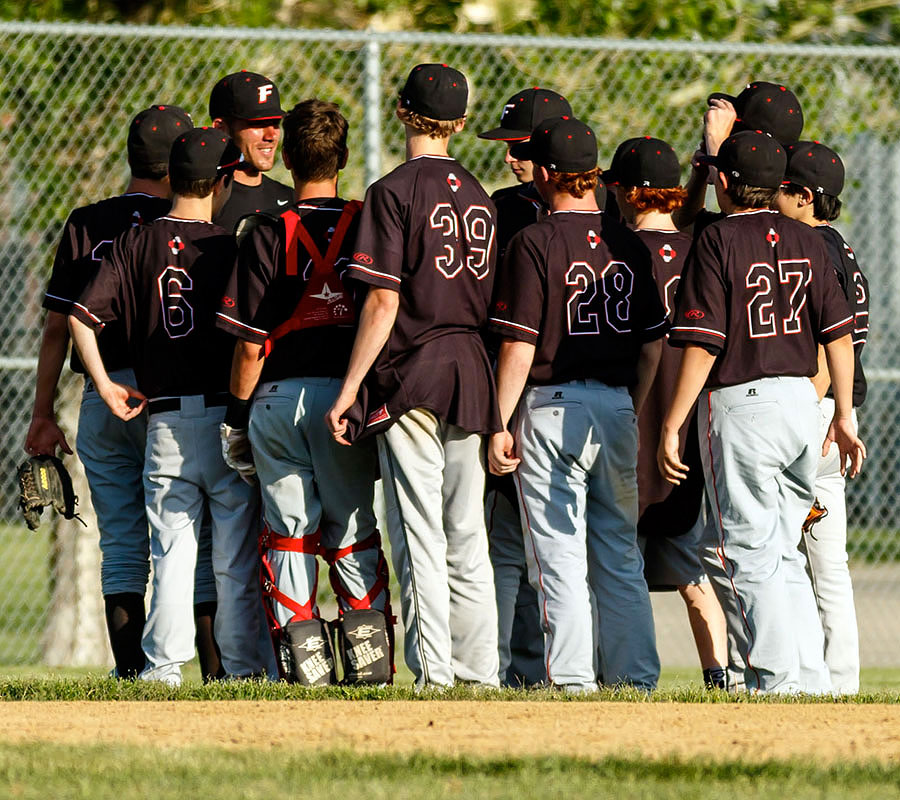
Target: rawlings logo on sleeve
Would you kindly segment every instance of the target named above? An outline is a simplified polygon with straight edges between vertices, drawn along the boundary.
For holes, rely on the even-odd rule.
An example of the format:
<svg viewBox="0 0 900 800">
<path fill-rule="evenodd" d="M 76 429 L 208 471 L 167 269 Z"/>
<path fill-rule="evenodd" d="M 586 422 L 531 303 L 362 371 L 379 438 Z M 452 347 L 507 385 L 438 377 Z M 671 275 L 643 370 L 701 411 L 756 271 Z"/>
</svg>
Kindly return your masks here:
<svg viewBox="0 0 900 800">
<path fill-rule="evenodd" d="M 234 299 L 228 296 L 224 296 L 221 301 L 221 305 L 222 305 L 228 308 L 233 308 L 236 304 Z"/>
<path fill-rule="evenodd" d="M 373 261 L 372 257 L 367 254 L 363 252 L 357 252 L 353 254 L 353 260 L 359 263 L 367 265 L 371 265 Z"/>
<path fill-rule="evenodd" d="M 699 320 L 704 318 L 705 314 L 702 310 L 696 309 L 690 309 L 684 313 L 684 318 L 692 320 Z"/>
</svg>

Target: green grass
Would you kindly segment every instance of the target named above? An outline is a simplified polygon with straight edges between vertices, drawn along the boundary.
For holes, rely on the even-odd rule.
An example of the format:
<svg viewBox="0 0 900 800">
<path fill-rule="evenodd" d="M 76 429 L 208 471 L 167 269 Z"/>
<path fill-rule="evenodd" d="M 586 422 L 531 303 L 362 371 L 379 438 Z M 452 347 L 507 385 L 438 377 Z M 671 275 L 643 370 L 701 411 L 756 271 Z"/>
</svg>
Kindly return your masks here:
<svg viewBox="0 0 900 800">
<path fill-rule="evenodd" d="M 647 760 L 610 758 L 594 761 L 564 757 L 481 759 L 418 755 L 410 757 L 303 752 L 301 742 L 296 747 L 253 752 L 194 747 L 162 750 L 133 747 L 36 745 L 0 746 L 0 792 L 3 796 L 37 800 L 78 798 L 108 800 L 155 797 L 259 800 L 320 797 L 371 800 L 420 800 L 424 798 L 561 798 L 584 797 L 648 798 L 653 800 L 790 797 L 794 800 L 830 798 L 900 798 L 900 780 L 896 769 L 872 763 L 826 767 L 797 762 L 753 764 L 739 761 L 712 764 L 697 760 Z"/>
<path fill-rule="evenodd" d="M 900 703 L 899 690 L 865 691 L 853 697 L 785 696 L 753 696 L 746 694 L 731 695 L 723 691 L 708 691 L 698 684 L 662 688 L 651 694 L 628 688 L 607 688 L 592 696 L 574 696 L 547 689 L 525 691 L 510 689 L 487 690 L 461 685 L 448 690 L 428 689 L 419 692 L 412 685 L 314 688 L 262 681 L 202 684 L 198 681 L 188 681 L 176 688 L 157 683 L 119 681 L 94 674 L 77 676 L 25 676 L 0 679 L 0 701 L 140 701 L 325 700 L 383 701 L 398 700 L 467 700 L 513 702 L 530 701 L 553 702 L 608 702 L 774 704 L 845 704 Z"/>
</svg>

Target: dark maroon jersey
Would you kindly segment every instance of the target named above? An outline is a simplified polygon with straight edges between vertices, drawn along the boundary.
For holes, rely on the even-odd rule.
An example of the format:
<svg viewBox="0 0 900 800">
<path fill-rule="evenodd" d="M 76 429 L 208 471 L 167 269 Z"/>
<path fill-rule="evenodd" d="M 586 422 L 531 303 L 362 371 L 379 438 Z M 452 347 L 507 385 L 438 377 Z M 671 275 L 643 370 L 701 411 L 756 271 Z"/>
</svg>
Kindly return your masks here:
<svg viewBox="0 0 900 800">
<path fill-rule="evenodd" d="M 497 221 L 497 255 L 498 263 L 502 262 L 507 246 L 514 235 L 524 228 L 538 221 L 540 217 L 546 214 L 546 208 L 533 183 L 529 183 L 508 187 L 496 191 L 490 196 L 496 207 Z"/>
<path fill-rule="evenodd" d="M 427 408 L 447 422 L 474 433 L 489 433 L 500 429 L 495 388 L 481 333 L 487 318 L 495 274 L 496 244 L 495 207 L 476 179 L 453 158 L 424 155 L 406 162 L 368 188 L 350 268 L 350 276 L 371 286 L 397 291 L 400 296 L 398 315 L 389 338 L 367 379 L 369 422 L 372 426 L 415 408 Z"/>
<path fill-rule="evenodd" d="M 243 340 L 266 345 L 269 350 L 261 376 L 262 382 L 294 377 L 344 377 L 355 334 L 360 298 L 350 292 L 363 289 L 354 282 L 343 283 L 355 239 L 359 216 L 348 211 L 346 222 L 340 225 L 341 244 L 332 267 L 313 287 L 309 283 L 317 268 L 305 245 L 294 230 L 298 217 L 321 257 L 325 257 L 348 202 L 339 197 L 295 202 L 282 215 L 249 217 L 242 223 L 237 265 L 230 279 L 218 313 L 217 323 L 220 328 Z M 243 224 L 253 222 L 249 231 L 244 234 Z M 300 304 L 305 294 L 310 294 L 307 303 Z"/>
<path fill-rule="evenodd" d="M 511 241 L 501 269 L 491 315 L 491 330 L 506 338 L 536 344 L 536 351 L 528 380 L 529 384 L 553 384 L 579 379 L 596 379 L 613 386 L 633 386 L 637 381 L 637 362 L 642 345 L 666 334 L 667 320 L 652 275 L 648 251 L 634 233 L 602 212 L 557 211 L 544 220 L 523 230 Z"/>
<path fill-rule="evenodd" d="M 231 194 L 227 202 L 213 219 L 216 224 L 230 232 L 234 232 L 240 219 L 245 215 L 263 212 L 279 214 L 294 201 L 294 192 L 292 188 L 270 178 L 263 174 L 261 183 L 256 186 L 249 186 L 233 180 Z"/>
<path fill-rule="evenodd" d="M 56 254 L 43 305 L 46 309 L 67 315 L 75 302 L 96 273 L 103 257 L 109 250 L 113 240 L 128 229 L 153 220 L 166 213 L 171 205 L 170 200 L 141 193 L 131 193 L 110 198 L 73 210 L 66 223 Z M 119 323 L 114 321 L 104 328 L 97 340 L 100 352 L 108 370 L 120 369 L 131 365 L 123 329 Z M 76 348 L 72 348 L 70 364 L 73 371 L 84 374 L 85 370 L 78 356 Z"/>
<path fill-rule="evenodd" d="M 667 341 L 663 346 L 659 366 L 652 386 L 639 416 L 639 448 L 638 471 L 639 505 L 641 516 L 648 506 L 661 503 L 673 493 L 673 486 L 664 479 L 658 469 L 656 455 L 663 420 L 670 403 L 681 358 L 681 350 L 670 346 Z M 670 323 L 674 315 L 675 297 L 680 277 L 692 240 L 689 233 L 644 229 L 634 231 L 650 252 L 653 276 Z M 693 510 L 693 520 L 676 519 L 670 513 L 667 528 L 657 532 L 671 535 L 672 528 L 685 521 L 688 528 L 694 523 L 699 512 L 699 499 L 696 487 L 691 486 L 695 501 L 690 506 Z M 690 416 L 680 431 L 680 456 L 684 457 L 686 444 L 691 440 L 687 432 Z"/>
<path fill-rule="evenodd" d="M 869 293 L 868 282 L 861 269 L 855 253 L 835 228 L 828 224 L 823 224 L 815 228 L 823 237 L 842 289 L 854 315 L 854 322 L 852 336 L 855 358 L 853 401 L 854 407 L 859 407 L 864 403 L 867 393 L 867 384 L 861 360 L 861 354 L 867 339 L 869 315 Z M 834 397 L 830 387 L 827 396 Z"/>
<path fill-rule="evenodd" d="M 854 321 L 821 237 L 809 226 L 765 208 L 754 211 L 734 214 L 708 226 L 696 241 L 683 270 L 670 342 L 677 345 L 698 344 L 718 356 L 706 385 L 710 387 L 729 386 L 765 377 L 788 376 L 812 377 L 817 372 L 817 346 L 851 333 Z"/>
<path fill-rule="evenodd" d="M 209 222 L 165 217 L 131 230 L 116 239 L 98 271 L 70 313 L 97 330 L 115 319 L 123 325 L 139 388 L 149 399 L 228 391 L 234 339 L 216 327 L 216 312 L 234 267 L 237 248 L 232 234 Z"/>
</svg>

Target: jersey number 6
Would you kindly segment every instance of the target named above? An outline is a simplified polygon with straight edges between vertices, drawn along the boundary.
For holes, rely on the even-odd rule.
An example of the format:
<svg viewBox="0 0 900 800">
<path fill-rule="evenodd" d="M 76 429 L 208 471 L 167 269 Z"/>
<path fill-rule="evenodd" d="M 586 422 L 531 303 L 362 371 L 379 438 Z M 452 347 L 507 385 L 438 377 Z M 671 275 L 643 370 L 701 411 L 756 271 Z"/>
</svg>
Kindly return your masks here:
<svg viewBox="0 0 900 800">
<path fill-rule="evenodd" d="M 170 338 L 180 338 L 189 334 L 193 328 L 193 309 L 183 294 L 192 290 L 192 280 L 184 269 L 172 266 L 168 266 L 158 277 L 158 283 L 163 323 L 166 331 Z"/>
<path fill-rule="evenodd" d="M 443 253 L 435 258 L 435 268 L 447 279 L 454 279 L 465 266 L 479 281 L 485 278 L 490 272 L 489 257 L 495 234 L 494 222 L 486 206 L 470 205 L 463 215 L 463 226 L 465 237 L 465 247 L 460 240 L 458 215 L 449 203 L 438 203 L 430 214 L 429 221 L 431 229 L 441 230 Z"/>
</svg>

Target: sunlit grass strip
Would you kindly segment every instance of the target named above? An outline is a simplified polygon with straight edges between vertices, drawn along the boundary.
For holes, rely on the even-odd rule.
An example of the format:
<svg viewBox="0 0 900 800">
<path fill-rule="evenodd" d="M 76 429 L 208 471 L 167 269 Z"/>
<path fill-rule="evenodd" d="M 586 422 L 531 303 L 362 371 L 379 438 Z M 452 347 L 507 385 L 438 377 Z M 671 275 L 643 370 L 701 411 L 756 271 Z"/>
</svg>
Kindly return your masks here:
<svg viewBox="0 0 900 800">
<path fill-rule="evenodd" d="M 313 688 L 261 681 L 246 681 L 205 684 L 190 682 L 176 688 L 157 683 L 121 681 L 97 677 L 51 678 L 21 678 L 0 680 L 0 701 L 169 701 L 290 700 L 355 701 L 432 700 L 502 702 L 538 701 L 547 702 L 630 702 L 665 703 L 677 702 L 709 704 L 721 703 L 768 704 L 900 704 L 900 691 L 867 692 L 854 696 L 829 697 L 800 695 L 766 696 L 709 691 L 696 687 L 664 689 L 649 694 L 630 688 L 604 689 L 595 695 L 571 695 L 550 689 L 524 691 L 511 689 L 490 690 L 461 685 L 446 690 L 428 689 L 418 692 L 411 686 L 373 687 L 331 687 Z"/>
</svg>

